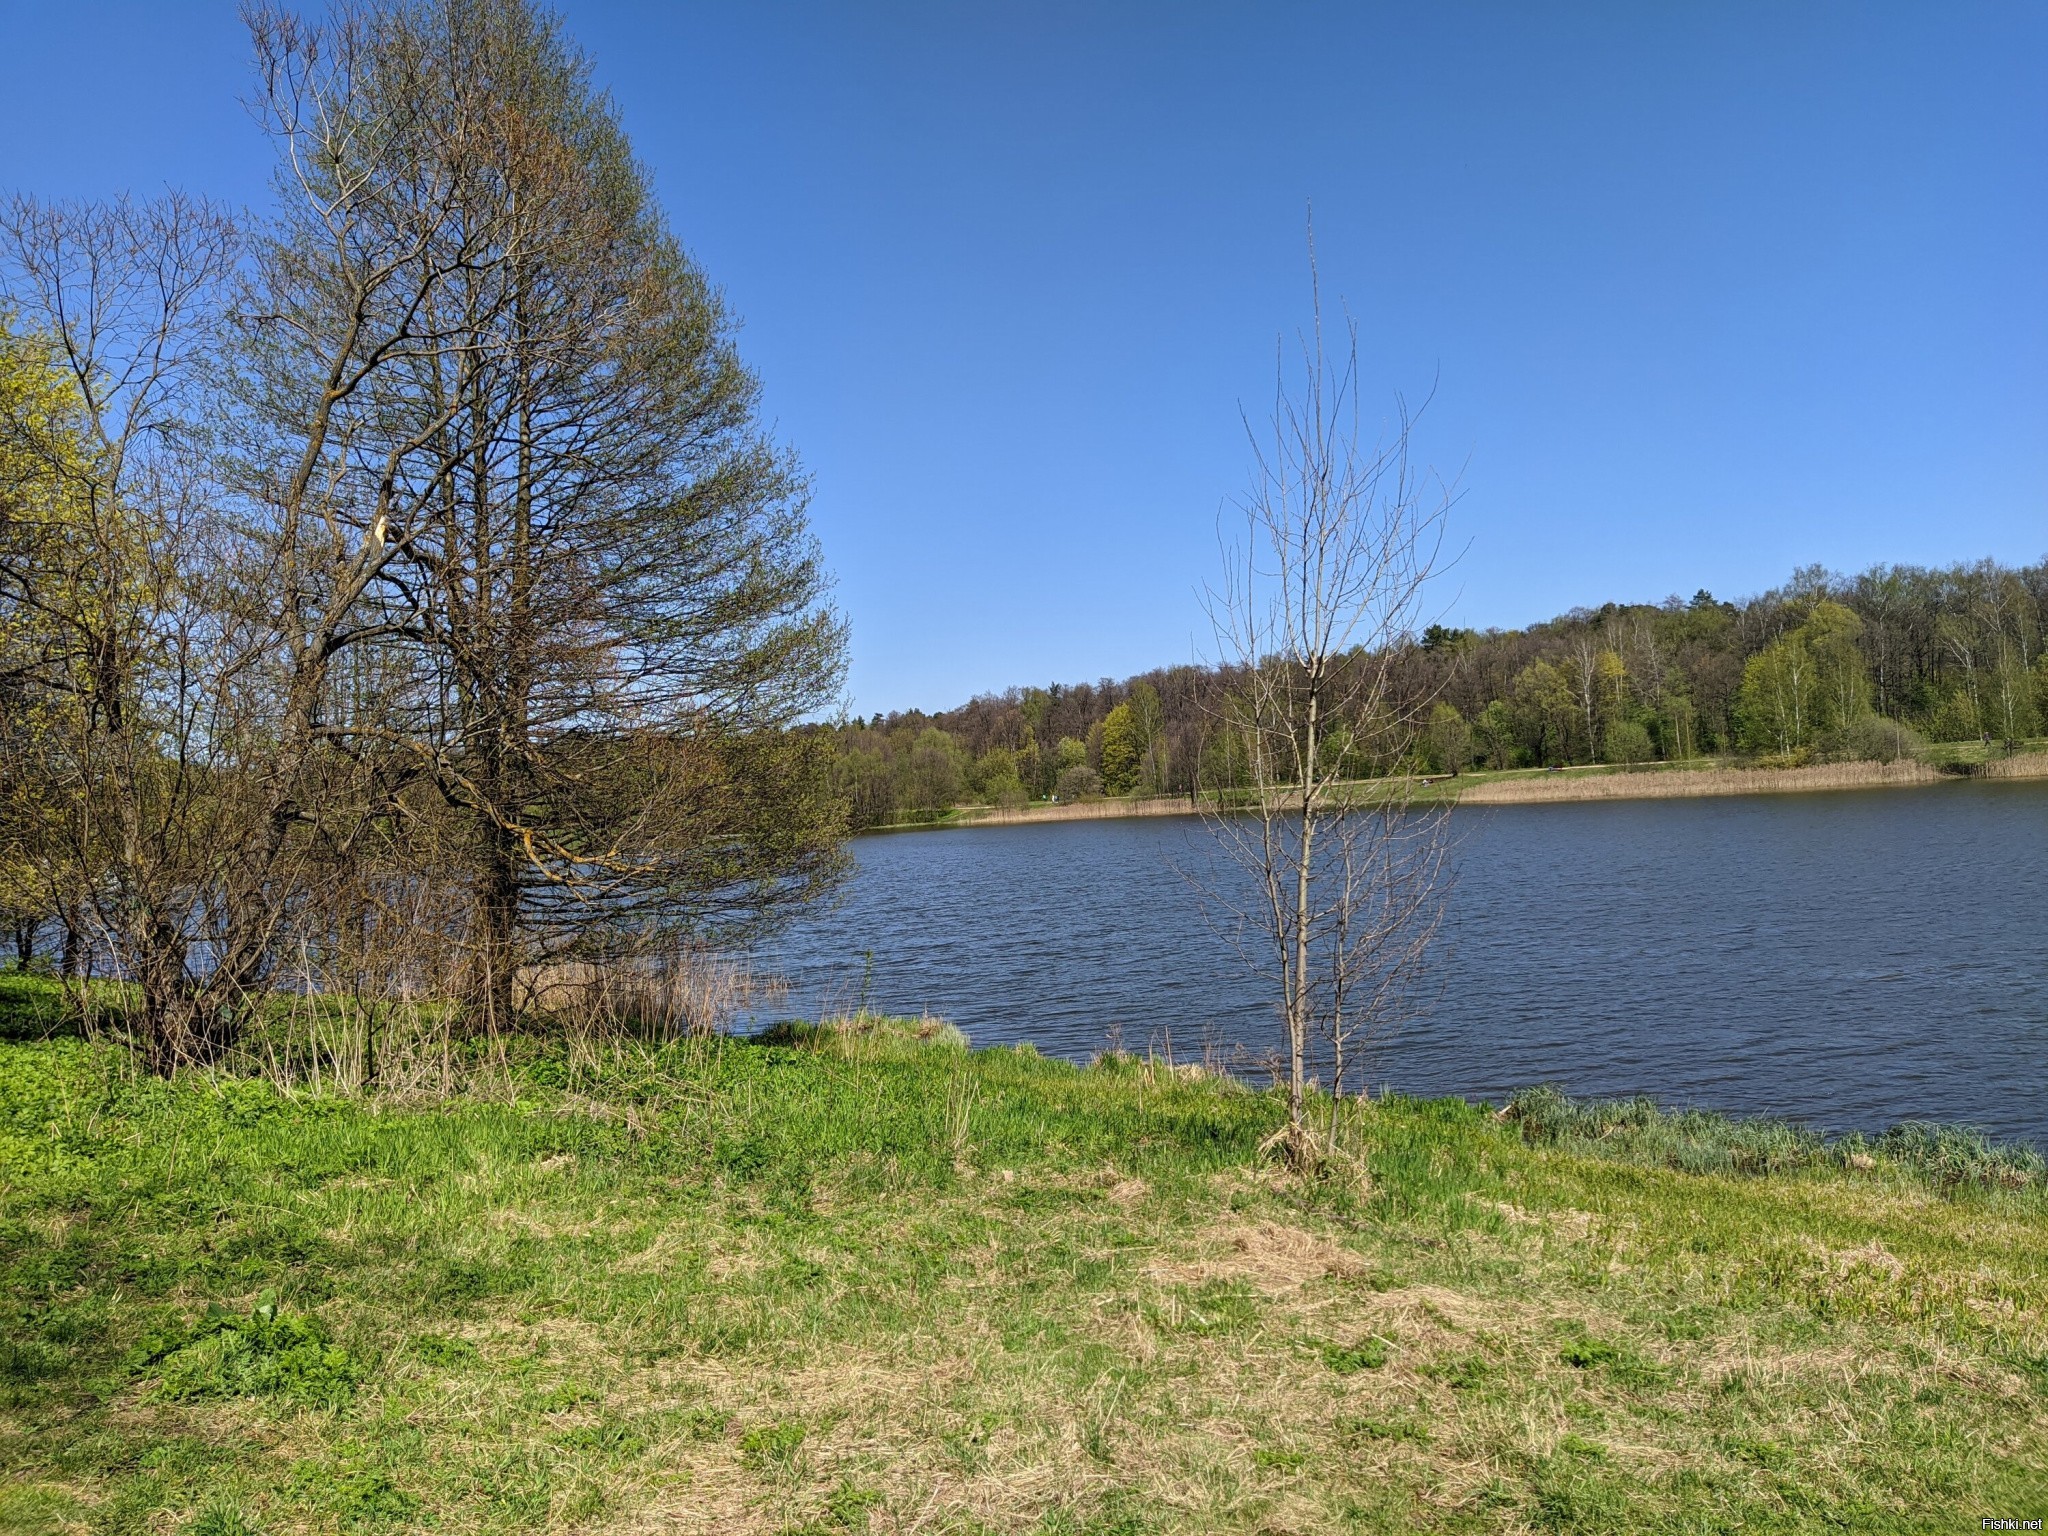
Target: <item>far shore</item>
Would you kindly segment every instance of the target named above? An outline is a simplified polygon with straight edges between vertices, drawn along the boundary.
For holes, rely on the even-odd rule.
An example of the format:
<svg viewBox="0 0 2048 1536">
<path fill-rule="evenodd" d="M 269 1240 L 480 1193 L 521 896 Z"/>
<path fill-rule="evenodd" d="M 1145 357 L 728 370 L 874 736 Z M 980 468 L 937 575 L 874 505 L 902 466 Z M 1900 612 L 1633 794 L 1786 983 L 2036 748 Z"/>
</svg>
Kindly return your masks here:
<svg viewBox="0 0 2048 1536">
<path fill-rule="evenodd" d="M 1910 788 L 1977 779 L 2048 779 L 2048 751 L 2032 751 L 1958 768 L 1940 769 L 1920 761 L 1831 763 L 1791 768 L 1762 768 L 1728 764 L 1705 767 L 1663 764 L 1632 766 L 1592 765 L 1552 770 L 1508 770 L 1415 780 L 1417 800 L 1478 806 Z M 1186 796 L 1115 798 L 1018 807 L 966 806 L 928 821 L 892 824 L 863 830 L 885 832 L 1108 819 L 1196 815 L 1215 808 L 1213 801 L 1201 806 Z"/>
</svg>

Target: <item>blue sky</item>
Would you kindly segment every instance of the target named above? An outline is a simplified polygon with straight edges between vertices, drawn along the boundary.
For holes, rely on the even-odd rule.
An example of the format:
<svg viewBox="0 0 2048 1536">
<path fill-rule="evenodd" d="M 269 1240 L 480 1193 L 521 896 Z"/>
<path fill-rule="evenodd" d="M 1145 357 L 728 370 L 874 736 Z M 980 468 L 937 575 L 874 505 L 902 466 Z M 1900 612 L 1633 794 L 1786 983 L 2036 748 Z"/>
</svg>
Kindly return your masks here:
<svg viewBox="0 0 2048 1536">
<path fill-rule="evenodd" d="M 2037 4 L 849 5 L 571 3 L 564 15 L 612 92 L 683 238 L 729 295 L 776 427 L 814 472 L 813 516 L 854 631 L 851 701 L 858 710 L 944 706 L 1010 684 L 1119 675 L 1203 652 L 1198 588 L 1214 574 L 1218 512 L 1247 479 L 1239 411 L 1270 399 L 1276 339 L 1305 318 L 1304 210 L 1312 200 L 1325 285 L 1361 322 L 1368 405 L 1438 387 L 1420 451 L 1462 486 L 1455 535 L 1468 549 L 1440 598 L 1452 622 L 1512 626 L 1604 600 L 1761 591 L 1799 565 L 2041 558 L 2048 545 L 2048 8 Z M 263 197 L 266 149 L 241 108 L 248 50 L 232 3 L 0 3 L 0 186 L 68 196 L 177 185 L 243 202 Z"/>
</svg>

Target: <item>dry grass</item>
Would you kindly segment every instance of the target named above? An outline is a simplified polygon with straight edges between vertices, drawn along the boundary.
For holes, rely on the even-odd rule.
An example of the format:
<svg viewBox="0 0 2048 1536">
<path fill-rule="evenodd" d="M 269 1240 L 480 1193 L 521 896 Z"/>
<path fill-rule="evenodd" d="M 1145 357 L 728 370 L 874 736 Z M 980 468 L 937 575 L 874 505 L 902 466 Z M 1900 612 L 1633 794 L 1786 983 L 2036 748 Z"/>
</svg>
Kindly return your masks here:
<svg viewBox="0 0 2048 1536">
<path fill-rule="evenodd" d="M 1977 776 L 1992 779 L 2021 779 L 2048 778 L 2048 752 L 2026 752 L 2007 757 L 1989 758 L 1977 770 Z"/>
<path fill-rule="evenodd" d="M 1185 796 L 1144 798 L 1117 798 L 1020 807 L 962 807 L 940 822 L 877 828 L 885 831 L 941 829 L 946 827 L 980 826 L 1164 816 L 1192 816 L 1200 812 Z"/>
<path fill-rule="evenodd" d="M 741 1012 L 784 995 L 780 981 L 757 974 L 743 957 L 686 949 L 600 962 L 568 961 L 524 969 L 517 980 L 522 1007 L 547 1015 L 563 1027 L 592 1038 L 619 1035 L 654 1041 L 707 1037 L 724 1031 Z"/>
<path fill-rule="evenodd" d="M 1499 804 L 1738 795 L 1917 786 L 1943 782 L 1946 776 L 1919 762 L 1902 761 L 1889 764 L 1855 762 L 1782 769 L 1720 769 L 1629 772 L 1564 773 L 1475 784 L 1459 793 L 1459 804 Z"/>
</svg>

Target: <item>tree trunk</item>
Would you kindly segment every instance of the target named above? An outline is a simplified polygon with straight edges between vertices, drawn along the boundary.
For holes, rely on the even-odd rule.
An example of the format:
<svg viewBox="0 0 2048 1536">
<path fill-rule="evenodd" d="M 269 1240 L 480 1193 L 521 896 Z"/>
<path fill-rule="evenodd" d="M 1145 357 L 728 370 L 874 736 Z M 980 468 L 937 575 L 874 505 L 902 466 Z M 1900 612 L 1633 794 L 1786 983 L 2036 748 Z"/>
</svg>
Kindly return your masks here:
<svg viewBox="0 0 2048 1536">
<path fill-rule="evenodd" d="M 1289 1011 L 1291 1065 L 1288 1109 L 1297 1157 L 1303 1152 L 1306 1042 L 1311 1022 L 1311 999 L 1309 995 L 1311 878 L 1315 829 L 1314 785 L 1318 729 L 1318 699 L 1312 690 L 1307 707 L 1305 750 L 1300 766 L 1300 802 L 1299 857 L 1296 872 L 1292 1006 Z"/>
<path fill-rule="evenodd" d="M 477 970 L 474 1005 L 487 1032 L 494 1033 L 511 1028 L 514 1021 L 515 982 L 518 963 L 519 867 L 521 853 L 516 836 L 502 826 L 486 822 L 485 839 L 474 888 L 475 914 L 478 930 L 474 937 Z"/>
<path fill-rule="evenodd" d="M 180 966 L 174 971 L 162 963 L 145 964 L 138 986 L 142 994 L 141 1036 L 146 1064 L 158 1076 L 169 1077 L 182 1068 L 211 1068 L 220 1065 L 232 1047 L 236 1033 L 234 1016 L 218 1001 L 193 988 Z"/>
</svg>

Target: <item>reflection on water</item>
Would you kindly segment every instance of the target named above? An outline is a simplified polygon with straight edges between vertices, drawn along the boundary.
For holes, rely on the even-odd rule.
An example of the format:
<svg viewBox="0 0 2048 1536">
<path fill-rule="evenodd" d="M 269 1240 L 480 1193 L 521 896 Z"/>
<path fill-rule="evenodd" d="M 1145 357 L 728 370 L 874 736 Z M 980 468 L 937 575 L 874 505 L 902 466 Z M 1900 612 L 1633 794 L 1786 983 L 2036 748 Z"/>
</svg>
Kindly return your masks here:
<svg viewBox="0 0 2048 1536">
<path fill-rule="evenodd" d="M 1649 1093 L 1666 1103 L 1788 1115 L 1827 1127 L 1877 1129 L 1908 1116 L 1958 1121 L 2048 1145 L 2048 784 L 1950 784 L 1918 790 L 1522 807 L 1457 813 L 1457 876 L 1427 998 L 1370 1054 L 1370 1079 L 1405 1092 L 1498 1098 L 1542 1080 L 1577 1094 Z M 866 986 L 871 1007 L 952 1018 L 980 1045 L 1030 1040 L 1044 1051 L 1085 1059 L 1108 1044 L 1265 1053 L 1277 1032 L 1270 1000 L 1237 953 L 1214 932 L 1182 871 L 1207 867 L 1210 841 L 1199 821 L 1172 819 L 1072 823 L 874 836 L 855 843 L 858 872 L 838 908 L 809 917 L 761 957 L 792 980 L 789 1012 L 854 1006 Z"/>
</svg>

